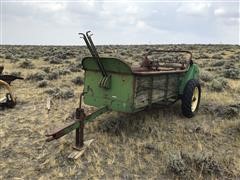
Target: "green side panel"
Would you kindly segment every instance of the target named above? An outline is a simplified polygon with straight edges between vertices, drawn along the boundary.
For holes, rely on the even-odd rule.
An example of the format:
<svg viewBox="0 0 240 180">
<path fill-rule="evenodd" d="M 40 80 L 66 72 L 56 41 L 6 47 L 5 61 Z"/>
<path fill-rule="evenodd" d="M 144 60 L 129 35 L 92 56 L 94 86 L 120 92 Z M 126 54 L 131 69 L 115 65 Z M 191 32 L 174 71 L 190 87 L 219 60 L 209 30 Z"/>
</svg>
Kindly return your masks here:
<svg viewBox="0 0 240 180">
<path fill-rule="evenodd" d="M 198 79 L 199 77 L 199 67 L 195 64 L 194 64 L 190 66 L 188 70 L 185 74 L 181 80 L 180 86 L 179 89 L 179 94 L 182 95 L 185 87 L 188 81 L 192 79 Z"/>
<path fill-rule="evenodd" d="M 118 59 L 114 58 L 107 58 L 101 57 L 100 60 L 104 67 L 106 71 L 120 73 L 128 74 L 132 74 L 132 71 L 129 65 L 126 63 Z M 98 71 L 99 69 L 95 60 L 93 57 L 84 57 L 82 61 L 83 69 L 86 70 L 96 70 Z"/>
<path fill-rule="evenodd" d="M 84 95 L 84 102 L 85 104 L 97 107 L 107 106 L 111 110 L 123 112 L 132 112 L 133 110 L 133 100 L 134 80 L 134 76 L 131 74 L 108 73 L 111 75 L 111 88 L 109 89 L 99 87 L 99 83 L 102 78 L 102 74 L 98 71 L 94 71 L 86 70 L 85 73 L 84 88 L 84 92 L 88 92 Z"/>
</svg>

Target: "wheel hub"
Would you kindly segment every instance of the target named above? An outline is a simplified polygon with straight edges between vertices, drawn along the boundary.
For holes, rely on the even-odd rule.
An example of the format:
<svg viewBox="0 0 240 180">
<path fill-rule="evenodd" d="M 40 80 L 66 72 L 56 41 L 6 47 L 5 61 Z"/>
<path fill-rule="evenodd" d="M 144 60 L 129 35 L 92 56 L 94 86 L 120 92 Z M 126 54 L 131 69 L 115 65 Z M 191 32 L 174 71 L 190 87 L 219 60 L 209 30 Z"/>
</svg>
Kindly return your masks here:
<svg viewBox="0 0 240 180">
<path fill-rule="evenodd" d="M 198 104 L 199 96 L 199 90 L 196 86 L 193 92 L 192 100 L 191 107 L 192 112 L 194 112 L 196 109 Z"/>
</svg>

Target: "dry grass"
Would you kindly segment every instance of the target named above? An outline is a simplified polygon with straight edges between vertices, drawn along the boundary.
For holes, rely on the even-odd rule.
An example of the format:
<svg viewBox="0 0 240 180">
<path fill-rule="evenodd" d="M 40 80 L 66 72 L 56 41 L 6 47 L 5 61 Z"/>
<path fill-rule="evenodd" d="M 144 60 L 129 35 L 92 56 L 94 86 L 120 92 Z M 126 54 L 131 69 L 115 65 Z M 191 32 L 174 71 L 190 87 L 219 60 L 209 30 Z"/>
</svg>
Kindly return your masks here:
<svg viewBox="0 0 240 180">
<path fill-rule="evenodd" d="M 78 76 L 83 77 L 83 72 L 71 72 L 68 74 L 60 75 L 54 80 L 49 80 L 47 87 L 38 88 L 38 81 L 27 80 L 14 82 L 13 86 L 19 102 L 15 108 L 0 111 L 0 170 L 1 168 L 0 179 L 82 179 L 170 179 L 174 178 L 178 179 L 233 178 L 240 178 L 240 127 L 239 106 L 236 106 L 237 114 L 232 114 L 230 105 L 237 105 L 240 101 L 239 89 L 240 85 L 240 79 L 227 79 L 228 85 L 222 92 L 216 92 L 209 88 L 209 82 L 204 82 L 201 104 L 198 115 L 191 119 L 186 119 L 181 114 L 180 102 L 171 107 L 162 109 L 154 108 L 134 114 L 124 114 L 115 112 L 104 114 L 94 122 L 86 125 L 85 135 L 86 139 L 95 138 L 94 142 L 81 159 L 74 161 L 67 158 L 72 151 L 72 146 L 74 142 L 74 133 L 69 134 L 60 140 L 49 143 L 45 142 L 45 135 L 48 129 L 63 125 L 71 121 L 67 117 L 73 113 L 78 104 L 78 98 L 83 86 L 76 85 L 71 81 Z M 72 47 L 71 51 L 76 52 L 76 57 L 67 58 L 67 62 L 63 62 L 59 64 L 51 64 L 39 54 L 39 59 L 31 59 L 34 66 L 32 69 L 19 68 L 19 64 L 24 60 L 20 58 L 18 62 L 14 63 L 4 57 L 0 59 L 0 64 L 4 64 L 5 70 L 9 73 L 19 71 L 24 78 L 37 72 L 43 72 L 43 67 L 49 67 L 60 72 L 64 69 L 69 68 L 69 63 L 77 63 L 76 58 L 80 55 L 85 57 L 86 51 L 82 47 L 78 53 L 78 47 Z M 218 60 L 210 58 L 215 54 L 226 53 L 221 57 L 229 61 L 229 57 L 237 54 L 239 46 L 184 46 L 176 48 L 192 49 L 196 56 L 203 53 L 209 57 L 204 59 L 198 58 L 196 62 L 203 65 L 202 69 L 208 69 L 211 63 Z M 136 58 L 134 52 L 143 52 L 145 46 L 133 46 L 128 49 L 123 46 L 116 47 L 100 47 L 99 52 L 111 51 L 110 56 L 118 56 L 129 61 Z M 74 89 L 74 98 L 53 98 L 52 109 L 47 116 L 46 101 L 49 96 L 45 91 L 54 87 Z M 215 77 L 223 77 L 221 73 L 225 68 L 220 69 L 211 71 Z M 24 49 L 11 53 L 16 56 L 24 52 Z M 240 68 L 239 59 L 233 62 L 236 68 Z M 7 53 L 4 50 L 12 47 L 2 47 L 1 54 Z M 32 51 L 40 51 L 42 47 L 36 47 Z M 134 53 L 131 58 L 127 58 L 130 52 Z M 170 46 L 155 46 L 169 49 Z M 126 53 L 123 56 L 119 55 L 121 51 Z M 56 48 L 64 51 L 61 46 Z"/>
</svg>

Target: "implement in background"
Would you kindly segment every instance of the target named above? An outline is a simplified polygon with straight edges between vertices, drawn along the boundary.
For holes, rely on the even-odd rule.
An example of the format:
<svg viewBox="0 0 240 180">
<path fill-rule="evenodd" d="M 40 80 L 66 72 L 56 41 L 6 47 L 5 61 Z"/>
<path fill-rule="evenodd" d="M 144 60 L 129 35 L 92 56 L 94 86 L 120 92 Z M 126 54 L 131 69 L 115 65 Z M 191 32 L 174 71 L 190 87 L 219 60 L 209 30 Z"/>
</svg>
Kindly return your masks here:
<svg viewBox="0 0 240 180">
<path fill-rule="evenodd" d="M 0 96 L 1 94 L 0 101 L 0 107 L 1 109 L 8 108 L 13 108 L 16 104 L 16 97 L 14 95 L 13 91 L 11 87 L 11 82 L 12 82 L 17 79 L 18 79 L 22 80 L 24 78 L 12 75 L 5 75 L 3 74 L 4 66 L 1 66 L 0 64 Z M 2 90 L 3 94 L 1 92 Z"/>
</svg>

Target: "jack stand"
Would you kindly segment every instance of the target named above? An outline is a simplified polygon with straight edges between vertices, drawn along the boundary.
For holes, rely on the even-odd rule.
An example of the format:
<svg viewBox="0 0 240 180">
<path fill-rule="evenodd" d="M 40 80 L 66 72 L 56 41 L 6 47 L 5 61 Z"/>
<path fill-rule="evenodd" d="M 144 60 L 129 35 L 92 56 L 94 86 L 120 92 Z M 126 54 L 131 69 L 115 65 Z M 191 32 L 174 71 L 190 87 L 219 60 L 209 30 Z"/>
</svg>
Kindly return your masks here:
<svg viewBox="0 0 240 180">
<path fill-rule="evenodd" d="M 86 116 L 84 112 L 84 109 L 80 108 L 77 108 L 76 111 L 76 121 L 79 121 L 79 128 L 76 129 L 76 139 L 75 146 L 73 148 L 76 150 L 80 151 L 82 148 L 84 144 L 84 120 Z"/>
</svg>

